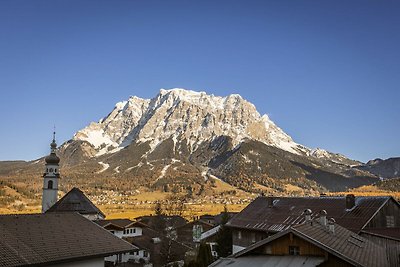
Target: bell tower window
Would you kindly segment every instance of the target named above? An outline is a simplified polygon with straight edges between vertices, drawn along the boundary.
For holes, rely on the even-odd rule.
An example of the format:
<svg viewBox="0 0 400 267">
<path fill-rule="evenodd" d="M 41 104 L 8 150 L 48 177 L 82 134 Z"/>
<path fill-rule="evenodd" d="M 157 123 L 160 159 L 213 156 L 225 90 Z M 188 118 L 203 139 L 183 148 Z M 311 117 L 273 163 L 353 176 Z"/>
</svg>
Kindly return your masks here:
<svg viewBox="0 0 400 267">
<path fill-rule="evenodd" d="M 54 181 L 50 180 L 48 182 L 48 189 L 53 189 L 53 182 Z"/>
</svg>

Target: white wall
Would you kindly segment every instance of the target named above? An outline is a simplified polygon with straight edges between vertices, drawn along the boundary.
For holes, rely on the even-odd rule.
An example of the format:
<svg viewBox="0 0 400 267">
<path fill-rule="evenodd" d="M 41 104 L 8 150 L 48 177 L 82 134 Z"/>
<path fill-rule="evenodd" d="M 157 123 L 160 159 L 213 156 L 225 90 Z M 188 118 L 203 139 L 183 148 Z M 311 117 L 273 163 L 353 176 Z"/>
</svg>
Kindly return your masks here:
<svg viewBox="0 0 400 267">
<path fill-rule="evenodd" d="M 130 253 L 123 253 L 125 254 L 121 254 L 120 258 L 120 262 L 125 263 L 129 261 L 127 260 L 129 260 L 131 256 Z M 114 255 L 104 258 L 105 261 L 109 261 L 112 262 L 117 263 L 118 257 L 118 255 Z"/>
<path fill-rule="evenodd" d="M 150 253 L 147 253 L 147 255 L 145 258 L 144 253 L 145 251 L 144 250 L 140 250 L 136 252 L 132 252 L 132 254 L 130 254 L 130 259 L 132 259 L 136 262 L 140 262 L 138 261 L 142 258 L 147 262 L 149 261 L 150 257 Z"/>
<path fill-rule="evenodd" d="M 123 234 L 123 237 L 128 237 L 141 236 L 142 234 L 142 228 L 138 227 L 130 227 L 125 229 L 125 234 Z"/>
<path fill-rule="evenodd" d="M 45 266 L 54 267 L 104 267 L 104 258 L 102 257 L 100 258 L 96 258 L 87 260 L 71 262 L 67 263 L 57 264 L 51 265 L 47 265 Z"/>
</svg>

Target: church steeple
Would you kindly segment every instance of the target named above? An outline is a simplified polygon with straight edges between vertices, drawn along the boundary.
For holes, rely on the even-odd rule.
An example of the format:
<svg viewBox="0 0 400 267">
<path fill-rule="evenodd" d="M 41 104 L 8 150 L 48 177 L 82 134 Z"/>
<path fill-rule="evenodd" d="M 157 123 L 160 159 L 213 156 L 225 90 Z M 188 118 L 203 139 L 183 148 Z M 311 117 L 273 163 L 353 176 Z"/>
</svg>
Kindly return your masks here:
<svg viewBox="0 0 400 267">
<path fill-rule="evenodd" d="M 50 153 L 45 159 L 46 164 L 45 165 L 45 171 L 43 175 L 44 181 L 43 185 L 42 206 L 42 211 L 43 213 L 49 209 L 53 205 L 57 202 L 58 192 L 58 185 L 60 176 L 59 171 L 59 166 L 60 158 L 56 155 L 56 151 L 57 147 L 55 136 L 55 130 L 53 133 L 53 139 L 50 145 Z"/>
</svg>

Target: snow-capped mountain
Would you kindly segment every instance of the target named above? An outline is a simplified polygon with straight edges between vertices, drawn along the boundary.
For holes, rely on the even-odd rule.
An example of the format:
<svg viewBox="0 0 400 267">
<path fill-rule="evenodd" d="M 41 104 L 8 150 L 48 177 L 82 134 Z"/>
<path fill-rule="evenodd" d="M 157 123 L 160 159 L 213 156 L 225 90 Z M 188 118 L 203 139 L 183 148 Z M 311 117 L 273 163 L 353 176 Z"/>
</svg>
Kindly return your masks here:
<svg viewBox="0 0 400 267">
<path fill-rule="evenodd" d="M 158 188 L 166 186 L 176 186 L 180 184 L 183 188 L 191 184 L 198 184 L 199 188 L 212 179 L 220 179 L 242 189 L 253 191 L 266 186 L 278 190 L 285 190 L 285 184 L 293 183 L 305 190 L 318 191 L 322 188 L 340 190 L 374 181 L 371 175 L 350 167 L 359 163 L 343 156 L 320 149 L 312 150 L 296 142 L 265 115 L 259 114 L 254 105 L 236 94 L 223 97 L 178 88 L 167 90 L 162 89 L 153 99 L 131 97 L 126 101 L 117 103 L 111 113 L 97 123 L 93 123 L 76 133 L 72 139 L 61 146 L 59 150 L 64 168 L 73 173 L 79 171 L 80 176 L 89 173 L 107 177 L 119 177 L 147 187 Z"/>
<path fill-rule="evenodd" d="M 173 89 L 167 90 L 161 89 L 158 95 L 152 99 L 143 99 L 135 96 L 126 101 L 117 103 L 112 111 L 108 116 L 97 123 L 93 123 L 76 133 L 73 139 L 88 142 L 98 150 L 97 156 L 107 153 L 112 153 L 135 142 L 149 142 L 152 150 L 160 143 L 172 137 L 175 143 L 179 140 L 186 140 L 191 152 L 195 150 L 201 142 L 212 140 L 220 136 L 228 136 L 232 138 L 234 147 L 247 139 L 254 140 L 297 154 L 304 154 L 310 150 L 296 143 L 284 132 L 271 121 L 267 115 L 260 115 L 253 104 L 243 99 L 240 95 L 234 94 L 224 97 L 209 95 L 204 92 L 198 92 L 182 89 Z"/>
</svg>

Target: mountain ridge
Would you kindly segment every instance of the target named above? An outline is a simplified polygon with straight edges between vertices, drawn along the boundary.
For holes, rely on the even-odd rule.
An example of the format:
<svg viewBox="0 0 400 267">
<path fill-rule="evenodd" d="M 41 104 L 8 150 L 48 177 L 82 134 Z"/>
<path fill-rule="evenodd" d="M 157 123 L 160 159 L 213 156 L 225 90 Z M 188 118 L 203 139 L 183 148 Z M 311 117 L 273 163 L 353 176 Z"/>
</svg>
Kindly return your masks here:
<svg viewBox="0 0 400 267">
<path fill-rule="evenodd" d="M 185 125 L 179 124 L 169 128 L 173 131 L 163 135 L 153 133 L 147 129 L 147 133 L 142 133 L 146 130 L 139 127 L 146 127 L 148 122 L 157 127 L 167 120 L 157 120 L 152 123 L 153 116 L 159 115 L 158 109 L 168 112 L 173 113 L 174 109 L 182 108 L 188 111 L 186 104 L 194 108 L 200 108 L 208 111 L 204 115 L 202 125 L 207 127 L 191 128 L 194 140 L 185 136 L 189 141 L 198 143 L 204 139 L 198 137 L 208 131 L 206 138 L 210 139 L 223 135 L 234 137 L 234 145 L 237 145 L 246 138 L 260 141 L 268 145 L 272 145 L 292 153 L 309 155 L 321 158 L 331 158 L 335 156 L 345 159 L 342 155 L 332 153 L 322 149 L 310 149 L 295 142 L 265 114 L 261 116 L 254 105 L 237 94 L 221 97 L 179 88 L 169 89 L 161 89 L 159 94 L 151 99 L 143 99 L 132 95 L 127 101 L 118 102 L 111 113 L 97 123 L 92 123 L 74 135 L 73 140 L 87 141 L 96 148 L 102 147 L 96 154 L 101 155 L 105 153 L 115 152 L 135 141 L 144 142 L 151 140 L 152 148 L 160 141 L 166 140 L 171 136 L 177 137 L 174 131 L 181 133 Z M 233 126 L 221 124 L 223 129 L 211 121 L 216 119 L 211 112 L 219 112 L 226 109 L 230 112 L 235 112 L 239 109 L 247 108 L 249 112 L 244 117 L 248 120 L 241 124 L 237 123 Z M 122 129 L 122 131 L 111 132 L 116 128 Z M 190 121 L 194 118 L 185 118 Z M 210 130 L 214 133 L 209 134 Z"/>
<path fill-rule="evenodd" d="M 297 143 L 271 120 L 267 115 L 261 115 L 253 104 L 236 94 L 223 97 L 179 88 L 163 89 L 152 99 L 144 99 L 133 95 L 126 101 L 118 102 L 107 116 L 77 132 L 72 139 L 60 146 L 60 152 L 64 165 L 72 170 L 77 165 L 84 166 L 99 175 L 115 177 L 127 177 L 152 188 L 162 188 L 167 185 L 173 187 L 177 183 L 187 184 L 191 181 L 201 185 L 213 179 L 220 179 L 244 190 L 251 191 L 270 186 L 282 191 L 285 184 L 295 183 L 308 190 L 340 190 L 372 182 L 376 177 L 367 172 L 353 169 L 352 166 L 362 164 L 340 154 L 332 153 L 319 148 L 312 149 Z M 175 177 L 181 177 L 183 181 L 177 182 Z"/>
</svg>

